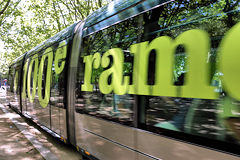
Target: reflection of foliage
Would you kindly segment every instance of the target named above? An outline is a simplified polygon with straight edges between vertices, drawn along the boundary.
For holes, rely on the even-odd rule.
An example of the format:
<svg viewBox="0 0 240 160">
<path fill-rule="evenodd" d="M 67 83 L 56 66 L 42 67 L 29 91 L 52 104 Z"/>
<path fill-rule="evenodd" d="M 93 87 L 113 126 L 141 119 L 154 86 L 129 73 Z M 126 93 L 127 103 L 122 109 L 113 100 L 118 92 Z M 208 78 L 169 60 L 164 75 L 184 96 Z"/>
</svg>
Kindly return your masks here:
<svg viewBox="0 0 240 160">
<path fill-rule="evenodd" d="M 159 36 L 169 36 L 174 39 L 179 35 L 184 32 L 191 29 L 199 29 L 206 30 L 211 38 L 211 50 L 209 54 L 208 62 L 211 66 L 211 72 L 210 70 L 211 79 L 216 79 L 216 65 L 217 49 L 220 42 L 226 31 L 232 26 L 239 21 L 238 9 L 239 1 L 220 0 L 208 1 L 194 0 L 192 1 L 184 0 L 174 1 L 159 7 L 136 17 L 115 25 L 91 35 L 84 40 L 84 54 L 93 54 L 97 52 L 103 53 L 112 48 L 120 48 L 124 51 L 125 57 L 124 70 L 124 74 L 132 73 L 132 67 L 133 55 L 130 56 L 129 49 L 130 45 L 144 41 L 150 41 Z M 182 73 L 187 71 L 185 64 L 187 60 L 187 53 L 184 53 L 184 46 L 179 51 L 179 47 L 177 47 L 174 65 L 174 81 Z M 93 70 L 93 81 L 97 80 L 103 69 Z M 154 65 L 150 65 L 149 70 L 154 70 Z M 155 63 L 154 59 L 150 59 L 150 63 Z"/>
<path fill-rule="evenodd" d="M 151 40 L 155 37 L 151 34 L 159 30 L 164 29 L 171 29 L 172 26 L 181 24 L 201 18 L 205 15 L 199 15 L 198 9 L 204 6 L 208 6 L 213 3 L 217 1 L 216 0 L 212 1 L 207 1 L 195 0 L 191 1 L 185 0 L 181 0 L 177 1 L 171 2 L 156 9 L 151 11 L 148 13 L 144 14 L 144 29 L 145 33 L 143 39 Z M 158 36 L 163 35 L 170 35 L 168 34 L 164 34 L 160 32 L 159 31 Z"/>
<path fill-rule="evenodd" d="M 93 84 L 97 84 L 97 83 L 99 79 L 99 77 L 101 73 L 104 69 L 101 67 L 97 69 L 93 69 L 92 73 L 92 77 L 91 82 Z"/>
<path fill-rule="evenodd" d="M 180 1 L 175 1 L 144 14 L 144 34 L 142 38 L 144 40 L 151 40 L 159 36 L 164 36 L 166 35 L 175 38 L 183 32 L 192 29 L 199 29 L 206 30 L 211 38 L 211 50 L 208 61 L 211 66 L 210 74 L 212 78 L 216 73 L 216 63 L 217 51 L 216 49 L 227 30 L 239 21 L 239 9 L 236 7 L 239 7 L 239 1 L 234 0 L 204 1 L 195 0 L 193 1 L 182 0 Z M 176 56 L 175 59 L 174 73 L 174 77 L 177 78 L 181 72 L 186 71 L 184 67 L 184 60 L 187 60 L 187 58 L 184 59 L 183 56 Z M 175 52 L 178 53 L 178 51 Z"/>
<path fill-rule="evenodd" d="M 100 31 L 97 33 L 93 35 L 91 35 L 87 38 L 85 40 L 84 46 L 86 45 L 86 47 L 84 47 L 84 52 L 86 54 L 93 54 L 97 52 L 103 53 L 112 48 L 120 48 L 124 50 L 128 50 L 128 49 L 133 42 L 136 37 L 137 29 L 135 26 L 137 25 L 135 21 L 133 20 L 131 20 L 127 22 L 123 22 L 111 27 L 111 28 Z"/>
<path fill-rule="evenodd" d="M 154 38 L 153 33 L 159 33 L 155 36 L 168 35 L 174 38 L 182 32 L 194 27 L 203 29 L 208 31 L 211 36 L 220 35 L 217 33 L 225 33 L 226 29 L 233 26 L 237 21 L 235 17 L 239 17 L 238 11 L 233 11 L 238 9 L 239 1 L 228 0 L 210 1 L 204 1 L 196 0 L 192 1 L 184 0 L 175 1 L 162 6 L 154 10 L 149 13 L 144 14 L 144 26 L 145 34 L 143 39 L 150 39 L 150 40 Z M 180 26 L 186 25 L 189 27 L 185 28 Z"/>
<path fill-rule="evenodd" d="M 118 24 L 102 31 L 100 31 L 96 33 L 85 38 L 83 42 L 84 43 L 83 52 L 82 50 L 83 55 L 87 55 L 96 53 L 97 52 L 101 53 L 102 56 L 106 51 L 107 51 L 112 48 L 120 48 L 123 50 L 125 59 L 124 68 L 124 74 L 128 74 L 132 72 L 132 63 L 131 65 L 132 59 L 132 55 L 130 55 L 129 48 L 132 44 L 136 42 L 136 34 L 138 31 L 137 25 L 135 19 L 131 19 L 130 21 L 126 22 L 127 21 Z M 94 83 L 98 82 L 99 77 L 101 73 L 104 69 L 102 68 L 98 68 L 100 69 L 93 69 L 92 76 L 92 83 Z M 112 65 L 110 64 L 109 68 Z"/>
<path fill-rule="evenodd" d="M 132 64 L 130 63 L 124 63 L 124 69 L 123 67 L 124 73 L 125 74 L 132 73 Z"/>
<path fill-rule="evenodd" d="M 178 54 L 180 55 L 176 55 L 175 58 L 174 65 L 175 63 L 174 68 L 174 80 L 176 81 L 181 74 L 185 72 L 186 72 L 185 63 L 187 58 L 186 58 L 185 54 Z"/>
</svg>

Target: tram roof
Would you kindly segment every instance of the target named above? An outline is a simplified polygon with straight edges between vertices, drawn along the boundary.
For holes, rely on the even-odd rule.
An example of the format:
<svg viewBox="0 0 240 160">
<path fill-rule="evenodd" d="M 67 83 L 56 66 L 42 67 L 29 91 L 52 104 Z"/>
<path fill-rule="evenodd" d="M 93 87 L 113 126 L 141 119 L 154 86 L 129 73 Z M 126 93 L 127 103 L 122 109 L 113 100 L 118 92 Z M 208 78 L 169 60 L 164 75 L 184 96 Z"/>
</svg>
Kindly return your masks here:
<svg viewBox="0 0 240 160">
<path fill-rule="evenodd" d="M 33 48 L 29 51 L 27 52 L 27 56 L 31 56 L 31 55 L 35 54 L 35 53 L 45 49 L 50 46 L 61 41 L 70 37 L 73 36 L 74 32 L 74 29 L 77 24 L 78 23 L 75 23 L 70 26 L 57 33 L 57 34 L 50 38 L 46 40 L 40 44 Z"/>
<path fill-rule="evenodd" d="M 102 21 L 107 18 L 122 11 L 131 6 L 142 1 L 143 0 L 117 0 L 113 1 L 107 5 L 99 9 L 88 16 L 86 22 L 86 27 L 92 26 L 93 25 L 101 21 Z"/>
<path fill-rule="evenodd" d="M 83 33 L 83 37 L 84 37 L 98 31 L 108 27 L 126 19 L 137 15 L 143 12 L 145 12 L 157 6 L 164 4 L 164 3 L 172 1 L 173 0 L 116 0 L 101 8 L 94 12 L 86 18 L 86 22 L 84 26 Z"/>
<path fill-rule="evenodd" d="M 11 66 L 22 60 L 23 60 L 23 59 L 26 54 L 27 53 L 25 53 L 21 55 L 12 61 L 10 65 Z"/>
</svg>

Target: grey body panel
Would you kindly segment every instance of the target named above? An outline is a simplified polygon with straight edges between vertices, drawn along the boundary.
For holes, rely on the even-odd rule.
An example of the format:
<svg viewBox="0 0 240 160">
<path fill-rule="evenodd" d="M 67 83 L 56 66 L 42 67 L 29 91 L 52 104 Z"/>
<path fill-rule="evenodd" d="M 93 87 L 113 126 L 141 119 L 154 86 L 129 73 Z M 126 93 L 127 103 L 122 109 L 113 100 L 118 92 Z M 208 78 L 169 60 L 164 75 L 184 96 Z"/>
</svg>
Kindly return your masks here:
<svg viewBox="0 0 240 160">
<path fill-rule="evenodd" d="M 164 159 L 179 159 L 190 160 L 194 159 L 203 160 L 207 159 L 216 160 L 236 160 L 240 158 L 235 156 L 234 156 L 220 152 L 210 149 L 198 146 L 184 142 L 179 141 L 165 137 L 153 134 L 149 132 L 141 131 L 143 130 L 138 130 L 137 133 L 137 137 L 136 139 L 138 144 L 136 149 L 140 151 L 159 158 Z"/>
<path fill-rule="evenodd" d="M 51 93 L 50 103 L 51 123 L 51 130 L 52 130 L 65 139 L 67 138 L 66 132 L 67 134 L 66 120 L 66 109 L 64 107 L 64 100 L 63 102 L 64 97 L 62 96 L 58 96 L 60 95 L 58 91 L 53 90 Z"/>
<path fill-rule="evenodd" d="M 131 146 L 135 145 L 133 141 L 134 133 L 130 128 L 126 129 L 125 128 L 118 125 L 107 125 L 105 124 L 109 122 L 104 122 L 100 120 L 95 119 L 91 117 L 77 113 L 75 113 L 76 123 L 75 122 L 76 131 L 76 135 L 77 145 L 86 150 L 95 156 L 100 159 L 112 160 L 113 159 L 119 159 L 123 160 L 128 159 L 136 159 L 136 153 L 126 148 L 119 145 L 113 143 L 101 137 L 96 135 L 97 134 L 107 138 L 106 134 L 111 135 L 112 140 L 118 140 L 123 146 L 125 142 Z M 114 127 L 113 130 L 105 128 L 108 127 Z M 125 137 L 122 142 L 119 138 L 122 138 L 120 137 Z M 107 132 L 111 130 L 113 132 Z M 115 134 L 116 130 L 118 134 Z M 103 122 L 104 123 L 99 123 L 99 122 Z"/>
<path fill-rule="evenodd" d="M 127 127 L 122 125 L 107 121 L 98 119 L 84 114 L 75 113 L 76 125 L 76 137 L 77 145 L 82 148 L 86 150 L 95 156 L 100 159 L 108 160 L 139 159 L 170 159 L 168 160 L 177 159 L 191 160 L 193 159 L 204 160 L 208 159 L 215 160 L 238 160 L 238 157 L 198 146 L 179 141 L 172 139 L 134 128 Z"/>
<path fill-rule="evenodd" d="M 67 121 L 66 114 L 67 116 L 66 112 L 66 109 L 64 109 L 60 108 L 60 133 L 61 137 L 64 137 L 62 138 L 67 139 Z"/>
<path fill-rule="evenodd" d="M 66 109 L 60 108 L 55 106 L 51 106 L 51 130 L 53 131 L 62 137 L 62 138 L 67 139 L 67 133 L 66 116 Z"/>
<path fill-rule="evenodd" d="M 51 129 L 55 132 L 60 135 L 60 108 L 53 106 L 51 106 L 50 110 L 51 108 Z"/>
<path fill-rule="evenodd" d="M 27 107 L 26 114 L 37 121 L 37 122 L 46 127 L 50 129 L 50 108 L 49 104 L 46 108 L 43 108 L 40 104 L 38 100 L 38 97 L 37 94 L 33 103 L 30 102 L 28 98 L 27 99 Z"/>
</svg>

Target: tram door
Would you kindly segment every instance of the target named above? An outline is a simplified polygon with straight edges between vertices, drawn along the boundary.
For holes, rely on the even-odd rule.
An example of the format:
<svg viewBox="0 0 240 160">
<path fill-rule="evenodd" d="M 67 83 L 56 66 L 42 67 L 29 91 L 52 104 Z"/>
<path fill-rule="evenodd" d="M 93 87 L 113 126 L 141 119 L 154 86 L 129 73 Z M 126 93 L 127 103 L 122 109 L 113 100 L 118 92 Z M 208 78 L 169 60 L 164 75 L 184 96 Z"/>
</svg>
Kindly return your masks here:
<svg viewBox="0 0 240 160">
<path fill-rule="evenodd" d="M 66 115 L 66 88 L 67 78 L 66 73 L 65 60 L 67 53 L 67 49 L 68 45 L 67 44 L 67 40 L 63 40 L 53 50 L 53 57 L 52 70 L 50 99 L 49 104 L 50 104 L 51 124 L 51 129 L 65 139 L 67 138 Z"/>
</svg>

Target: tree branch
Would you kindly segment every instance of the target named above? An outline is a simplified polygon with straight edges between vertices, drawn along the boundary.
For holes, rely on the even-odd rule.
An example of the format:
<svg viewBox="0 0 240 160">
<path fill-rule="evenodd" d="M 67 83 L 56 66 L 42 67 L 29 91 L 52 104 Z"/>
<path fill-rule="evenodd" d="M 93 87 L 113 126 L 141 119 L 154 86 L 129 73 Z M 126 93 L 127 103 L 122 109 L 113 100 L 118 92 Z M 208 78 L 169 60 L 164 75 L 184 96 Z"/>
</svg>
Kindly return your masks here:
<svg viewBox="0 0 240 160">
<path fill-rule="evenodd" d="M 0 15 L 3 14 L 9 5 L 10 4 L 10 0 L 8 0 L 4 7 L 0 12 Z"/>
</svg>

